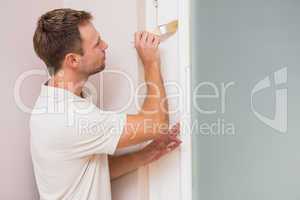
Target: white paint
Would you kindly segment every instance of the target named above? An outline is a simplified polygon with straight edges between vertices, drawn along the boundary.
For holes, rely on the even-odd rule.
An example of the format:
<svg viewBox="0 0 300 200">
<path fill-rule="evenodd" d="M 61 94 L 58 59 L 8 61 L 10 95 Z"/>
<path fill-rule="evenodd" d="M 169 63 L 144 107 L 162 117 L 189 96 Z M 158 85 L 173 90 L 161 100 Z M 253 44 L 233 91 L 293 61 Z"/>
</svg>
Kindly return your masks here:
<svg viewBox="0 0 300 200">
<path fill-rule="evenodd" d="M 179 83 L 184 87 L 182 96 L 181 94 L 180 108 L 181 124 L 184 126 L 181 126 L 181 140 L 182 140 L 180 156 L 180 184 L 181 188 L 180 193 L 181 200 L 192 200 L 192 144 L 191 140 L 192 134 L 191 129 L 192 125 L 191 118 L 191 96 L 192 98 L 191 89 L 191 70 L 190 45 L 191 41 L 190 36 L 190 0 L 182 1 L 178 0 L 178 8 L 179 27 L 178 31 L 179 35 L 179 46 L 178 50 L 179 54 L 179 68 L 180 72 Z"/>
</svg>

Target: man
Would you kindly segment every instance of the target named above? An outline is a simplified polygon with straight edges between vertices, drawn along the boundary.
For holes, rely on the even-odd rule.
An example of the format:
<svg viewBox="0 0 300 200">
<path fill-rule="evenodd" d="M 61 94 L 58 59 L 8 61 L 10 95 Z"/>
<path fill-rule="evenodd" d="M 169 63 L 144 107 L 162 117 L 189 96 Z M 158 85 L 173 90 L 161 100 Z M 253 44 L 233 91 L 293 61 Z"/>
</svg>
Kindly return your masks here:
<svg viewBox="0 0 300 200">
<path fill-rule="evenodd" d="M 35 175 L 41 200 L 111 200 L 110 185 L 110 180 L 117 178 L 142 166 L 154 161 L 179 146 L 181 142 L 177 137 L 179 130 L 178 124 L 169 130 L 168 104 L 160 70 L 159 46 L 160 40 L 158 36 L 147 32 L 135 32 L 135 47 L 144 67 L 146 83 L 152 83 L 147 85 L 147 95 L 140 111 L 134 115 L 127 115 L 123 113 L 116 113 L 101 110 L 89 101 L 84 90 L 84 86 L 90 75 L 100 72 L 105 68 L 105 52 L 108 46 L 92 24 L 92 16 L 88 12 L 69 9 L 57 9 L 40 16 L 33 40 L 35 52 L 44 61 L 48 68 L 51 76 L 49 80 L 42 85 L 40 95 L 37 100 L 30 119 L 31 137 L 31 151 Z M 121 156 L 112 156 L 117 149 L 153 140 L 141 151 Z"/>
</svg>

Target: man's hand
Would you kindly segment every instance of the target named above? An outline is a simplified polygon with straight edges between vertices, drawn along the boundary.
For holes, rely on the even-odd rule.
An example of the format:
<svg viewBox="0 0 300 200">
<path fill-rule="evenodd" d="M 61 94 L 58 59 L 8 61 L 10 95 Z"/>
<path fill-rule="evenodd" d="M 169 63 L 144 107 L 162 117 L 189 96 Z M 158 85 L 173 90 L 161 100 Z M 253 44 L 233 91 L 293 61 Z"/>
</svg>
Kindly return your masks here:
<svg viewBox="0 0 300 200">
<path fill-rule="evenodd" d="M 178 123 L 172 127 L 167 133 L 160 136 L 156 139 L 154 140 L 148 145 L 143 149 L 142 148 L 141 153 L 144 164 L 148 164 L 152 162 L 157 160 L 169 152 L 173 151 L 175 149 L 181 144 L 181 140 L 176 137 L 179 135 L 180 131 L 180 124 Z"/>
<path fill-rule="evenodd" d="M 132 171 L 142 166 L 150 163 L 158 159 L 167 153 L 172 151 L 180 145 L 181 141 L 177 137 L 180 131 L 179 123 L 175 124 L 168 132 L 160 136 L 154 140 L 142 150 L 137 152 L 120 156 L 109 156 L 109 164 L 111 180 L 115 179 Z"/>
<path fill-rule="evenodd" d="M 136 32 L 135 35 L 135 47 L 140 58 L 144 66 L 146 67 L 153 64 L 158 64 L 160 61 L 159 51 L 158 47 L 160 43 L 160 38 L 159 36 L 149 32 L 144 32 L 146 31 L 142 32 Z"/>
</svg>

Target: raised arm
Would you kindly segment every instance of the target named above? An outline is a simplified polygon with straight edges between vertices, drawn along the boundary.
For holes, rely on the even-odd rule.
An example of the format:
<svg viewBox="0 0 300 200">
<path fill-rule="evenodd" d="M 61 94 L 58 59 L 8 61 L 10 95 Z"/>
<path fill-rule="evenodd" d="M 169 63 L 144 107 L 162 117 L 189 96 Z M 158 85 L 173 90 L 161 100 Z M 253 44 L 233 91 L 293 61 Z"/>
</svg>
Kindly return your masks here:
<svg viewBox="0 0 300 200">
<path fill-rule="evenodd" d="M 161 134 L 166 133 L 169 127 L 168 101 L 167 101 L 165 89 L 161 72 L 160 57 L 159 48 L 160 40 L 159 36 L 153 34 L 148 32 L 136 32 L 135 35 L 135 47 L 140 58 L 144 66 L 144 71 L 145 81 L 147 85 L 147 94 L 141 109 L 138 114 L 134 115 L 127 115 L 127 121 L 126 126 L 118 144 L 118 148 L 120 148 L 140 143 L 157 138 Z"/>
</svg>

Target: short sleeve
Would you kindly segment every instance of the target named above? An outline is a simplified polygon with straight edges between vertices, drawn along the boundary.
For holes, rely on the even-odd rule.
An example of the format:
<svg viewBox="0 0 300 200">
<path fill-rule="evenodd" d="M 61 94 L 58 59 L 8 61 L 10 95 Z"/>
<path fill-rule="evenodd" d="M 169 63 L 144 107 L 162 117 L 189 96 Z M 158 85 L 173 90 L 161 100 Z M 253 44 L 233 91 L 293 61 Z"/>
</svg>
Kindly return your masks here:
<svg viewBox="0 0 300 200">
<path fill-rule="evenodd" d="M 91 103 L 83 102 L 78 102 L 80 103 L 73 104 L 68 117 L 68 120 L 71 126 L 72 127 L 67 135 L 66 142 L 66 148 L 68 153 L 73 157 L 79 157 L 91 155 L 96 154 L 114 154 L 126 123 L 126 114 L 122 113 L 110 112 L 101 110 L 97 107 Z"/>
</svg>

